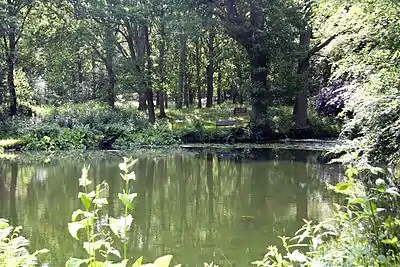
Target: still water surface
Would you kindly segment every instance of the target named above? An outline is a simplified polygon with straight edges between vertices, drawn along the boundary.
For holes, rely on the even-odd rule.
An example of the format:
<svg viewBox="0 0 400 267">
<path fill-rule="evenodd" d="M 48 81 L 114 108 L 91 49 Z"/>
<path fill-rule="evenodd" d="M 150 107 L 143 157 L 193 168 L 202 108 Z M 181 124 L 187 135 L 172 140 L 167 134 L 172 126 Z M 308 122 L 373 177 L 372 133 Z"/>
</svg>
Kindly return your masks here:
<svg viewBox="0 0 400 267">
<path fill-rule="evenodd" d="M 320 152 L 297 150 L 250 149 L 222 150 L 171 152 L 156 156 L 152 154 L 141 156 L 135 170 L 137 179 L 132 185 L 132 190 L 139 194 L 135 200 L 134 219 L 129 246 L 131 255 L 136 258 L 142 255 L 149 261 L 166 254 L 174 254 L 174 263 L 181 263 L 185 266 L 203 266 L 203 262 L 213 262 L 225 266 L 248 266 L 251 261 L 261 259 L 268 245 L 280 243 L 277 235 L 292 235 L 301 224 L 303 217 L 317 221 L 330 214 L 333 198 L 325 188 L 325 182 L 335 183 L 342 173 L 338 166 L 326 165 L 318 162 Z M 81 206 L 77 196 L 79 191 L 78 180 L 83 164 L 91 164 L 90 176 L 97 184 L 106 179 L 110 186 L 108 213 L 117 217 L 122 209 L 116 194 L 123 188 L 118 169 L 119 156 L 105 154 L 99 157 L 67 159 L 46 163 L 0 163 L 0 217 L 8 218 L 12 225 L 24 225 L 24 235 L 30 239 L 32 251 L 45 247 L 51 251 L 43 260 L 50 266 L 62 266 L 69 257 L 82 255 L 81 244 L 69 236 L 67 227 L 72 211 Z"/>
</svg>

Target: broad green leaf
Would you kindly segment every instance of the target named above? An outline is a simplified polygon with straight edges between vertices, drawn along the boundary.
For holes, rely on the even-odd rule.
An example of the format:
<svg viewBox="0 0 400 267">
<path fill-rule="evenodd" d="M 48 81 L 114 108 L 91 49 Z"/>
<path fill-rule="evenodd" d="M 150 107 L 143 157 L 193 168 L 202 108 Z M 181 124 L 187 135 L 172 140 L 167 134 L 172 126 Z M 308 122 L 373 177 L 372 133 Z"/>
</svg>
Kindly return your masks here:
<svg viewBox="0 0 400 267">
<path fill-rule="evenodd" d="M 103 245 L 103 241 L 101 240 L 93 242 L 83 242 L 83 247 L 89 255 L 93 255 L 95 252 L 95 251 L 99 250 L 102 246 Z"/>
<path fill-rule="evenodd" d="M 83 264 L 85 263 L 87 264 L 89 260 L 87 259 L 70 258 L 69 258 L 65 265 L 65 267 L 79 267 Z"/>
<path fill-rule="evenodd" d="M 141 258 L 138 258 L 132 266 L 133 267 L 141 267 L 142 265 L 142 263 L 143 257 L 139 257 Z"/>
<path fill-rule="evenodd" d="M 71 221 L 74 222 L 77 220 L 78 216 L 84 214 L 85 212 L 80 209 L 73 211 Z"/>
<path fill-rule="evenodd" d="M 132 215 L 129 214 L 128 216 L 117 219 L 110 217 L 109 221 L 109 225 L 113 233 L 117 236 L 122 239 L 125 239 L 124 230 L 126 226 L 126 232 L 128 232 L 130 228 L 133 221 L 133 219 Z"/>
<path fill-rule="evenodd" d="M 350 184 L 346 182 L 340 182 L 342 183 L 338 183 L 335 187 L 335 191 L 338 192 L 342 192 L 346 190 L 350 187 Z"/>
<path fill-rule="evenodd" d="M 118 197 L 124 205 L 126 207 L 130 210 L 132 210 L 132 204 L 133 200 L 137 195 L 136 193 L 130 194 L 123 194 L 119 193 L 118 196 Z"/>
<path fill-rule="evenodd" d="M 77 235 L 79 230 L 85 228 L 85 225 L 84 225 L 81 220 L 80 222 L 76 222 L 68 223 L 68 229 L 71 236 L 78 240 L 79 240 L 78 236 Z"/>
<path fill-rule="evenodd" d="M 88 210 L 90 207 L 92 203 L 92 201 L 95 196 L 95 192 L 93 191 L 89 193 L 88 194 L 80 192 L 78 195 L 78 197 L 81 201 L 86 210 Z"/>
<path fill-rule="evenodd" d="M 154 264 L 155 267 L 169 267 L 169 265 L 171 261 L 173 256 L 171 255 L 166 255 L 161 257 L 160 257 L 155 260 L 153 264 Z"/>
<path fill-rule="evenodd" d="M 105 264 L 106 267 L 126 267 L 127 263 L 128 263 L 128 259 L 123 260 L 122 262 L 118 263 L 113 263 L 109 261 L 106 261 Z"/>
</svg>

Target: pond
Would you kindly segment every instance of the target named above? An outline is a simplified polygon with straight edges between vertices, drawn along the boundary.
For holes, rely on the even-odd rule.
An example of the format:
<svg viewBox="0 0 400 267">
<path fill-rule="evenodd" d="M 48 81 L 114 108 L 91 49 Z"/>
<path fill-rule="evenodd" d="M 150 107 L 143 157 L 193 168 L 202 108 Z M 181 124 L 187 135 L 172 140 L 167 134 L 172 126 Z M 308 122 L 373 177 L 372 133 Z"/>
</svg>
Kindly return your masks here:
<svg viewBox="0 0 400 267">
<path fill-rule="evenodd" d="M 136 178 L 131 189 L 138 194 L 133 212 L 134 220 L 129 243 L 130 255 L 136 258 L 142 255 L 148 262 L 164 254 L 174 254 L 174 263 L 180 263 L 184 266 L 204 266 L 202 262 L 212 262 L 225 266 L 249 266 L 250 262 L 262 258 L 268 245 L 279 245 L 280 241 L 277 236 L 292 235 L 302 224 L 302 218 L 319 221 L 331 213 L 334 199 L 326 189 L 325 182 L 335 183 L 340 178 L 342 171 L 339 166 L 323 164 L 319 159 L 322 152 L 301 150 L 257 149 L 242 148 L 230 149 L 217 148 L 213 149 L 191 149 L 162 153 L 141 154 L 135 168 Z M 124 188 L 119 175 L 118 163 L 122 160 L 116 153 L 103 153 L 90 157 L 73 157 L 36 163 L 32 161 L 3 162 L 0 166 L 0 217 L 7 218 L 14 225 L 24 225 L 23 233 L 31 242 L 31 251 L 47 247 L 51 252 L 42 260 L 49 266 L 62 266 L 70 256 L 82 256 L 81 244 L 69 235 L 67 227 L 72 211 L 80 207 L 78 182 L 83 164 L 91 164 L 90 176 L 97 184 L 106 179 L 110 187 L 108 211 L 111 216 L 118 216 L 122 208 L 116 195 Z"/>
</svg>

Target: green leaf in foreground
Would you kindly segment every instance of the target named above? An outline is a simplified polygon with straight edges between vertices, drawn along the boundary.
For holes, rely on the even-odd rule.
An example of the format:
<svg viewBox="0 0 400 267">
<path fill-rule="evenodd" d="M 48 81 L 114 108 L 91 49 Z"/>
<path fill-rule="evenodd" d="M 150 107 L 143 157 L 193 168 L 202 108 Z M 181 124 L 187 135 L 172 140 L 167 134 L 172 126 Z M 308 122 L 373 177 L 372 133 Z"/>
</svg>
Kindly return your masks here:
<svg viewBox="0 0 400 267">
<path fill-rule="evenodd" d="M 141 258 L 138 258 L 132 266 L 133 267 L 141 267 L 142 265 L 142 263 L 143 257 L 139 257 Z"/>
<path fill-rule="evenodd" d="M 77 235 L 79 230 L 84 228 L 86 226 L 81 222 L 71 222 L 73 223 L 68 223 L 68 228 L 69 232 L 73 238 L 74 237 L 76 240 L 80 240 L 79 239 Z"/>
<path fill-rule="evenodd" d="M 342 183 L 338 183 L 335 187 L 335 191 L 341 193 L 339 192 L 343 192 L 347 190 L 350 186 L 350 184 L 346 182 L 340 182 Z"/>
</svg>

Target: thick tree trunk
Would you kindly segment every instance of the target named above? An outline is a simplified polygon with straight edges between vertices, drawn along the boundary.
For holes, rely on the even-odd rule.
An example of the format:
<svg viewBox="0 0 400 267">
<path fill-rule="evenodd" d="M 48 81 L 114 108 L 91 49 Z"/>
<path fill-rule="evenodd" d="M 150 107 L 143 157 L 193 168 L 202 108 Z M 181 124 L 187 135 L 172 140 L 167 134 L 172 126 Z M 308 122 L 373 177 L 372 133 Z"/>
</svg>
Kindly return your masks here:
<svg viewBox="0 0 400 267">
<path fill-rule="evenodd" d="M 219 70 L 217 78 L 217 104 L 221 104 L 223 102 L 222 91 L 222 74 Z"/>
<path fill-rule="evenodd" d="M 151 123 L 154 123 L 156 119 L 155 114 L 155 108 L 153 100 L 153 94 L 151 76 L 153 64 L 152 65 L 151 52 L 151 46 L 149 38 L 149 28 L 148 26 L 144 26 L 143 28 L 145 40 L 146 52 L 147 63 L 145 76 L 146 90 L 145 94 L 147 101 L 148 114 L 148 118 Z"/>
<path fill-rule="evenodd" d="M 300 59 L 298 65 L 297 73 L 301 80 L 298 90 L 294 105 L 293 112 L 293 117 L 295 124 L 296 129 L 305 129 L 309 127 L 308 122 L 308 115 L 307 111 L 308 103 L 307 99 L 309 91 L 309 73 L 310 65 L 308 56 Z M 303 50 L 307 53 L 309 50 L 311 40 L 312 32 L 312 28 L 306 25 L 306 27 L 300 35 L 300 45 Z"/>
<path fill-rule="evenodd" d="M 201 57 L 200 42 L 199 38 L 196 42 L 196 79 L 197 97 L 197 106 L 198 108 L 202 108 L 202 101 L 201 74 L 201 61 L 200 63 Z"/>
<path fill-rule="evenodd" d="M 270 95 L 269 85 L 267 81 L 267 77 L 269 69 L 269 63 L 266 54 L 262 51 L 257 51 L 257 47 L 247 51 L 251 59 L 252 75 L 252 90 L 250 94 L 252 106 L 252 111 L 250 124 L 252 129 L 252 138 L 256 140 L 262 140 L 269 139 L 272 132 L 267 120 L 267 111 L 271 100 Z"/>
<path fill-rule="evenodd" d="M 7 68 L 8 66 L 7 81 L 10 100 L 9 98 L 10 117 L 16 115 L 17 111 L 17 97 L 16 93 L 14 79 L 15 57 L 16 40 L 15 35 L 15 31 L 12 27 L 9 32 L 9 42 L 8 47 L 9 49 L 7 57 Z"/>
<path fill-rule="evenodd" d="M 181 109 L 183 104 L 183 100 L 185 91 L 185 79 L 186 59 L 186 39 L 185 37 L 181 37 L 180 56 L 179 73 L 178 92 L 176 100 L 176 107 L 177 109 Z"/>
<path fill-rule="evenodd" d="M 208 45 L 208 51 L 209 61 L 206 69 L 207 77 L 207 94 L 206 107 L 212 107 L 213 103 L 213 87 L 214 61 L 215 52 L 214 49 L 214 43 L 215 33 L 214 29 L 211 29 L 209 33 Z"/>
</svg>

